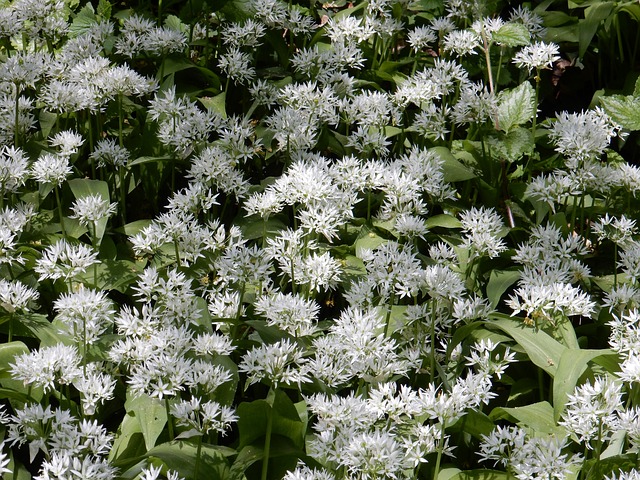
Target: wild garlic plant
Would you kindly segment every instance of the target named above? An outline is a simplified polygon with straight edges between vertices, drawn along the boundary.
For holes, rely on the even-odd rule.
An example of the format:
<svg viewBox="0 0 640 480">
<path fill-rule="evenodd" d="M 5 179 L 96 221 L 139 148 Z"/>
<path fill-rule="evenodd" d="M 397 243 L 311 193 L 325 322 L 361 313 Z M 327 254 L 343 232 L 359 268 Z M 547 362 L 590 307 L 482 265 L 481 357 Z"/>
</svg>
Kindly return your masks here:
<svg viewBox="0 0 640 480">
<path fill-rule="evenodd" d="M 628 5 L 505 5 L 493 2 L 382 0 L 325 3 L 273 0 L 214 2 L 140 2 L 134 10 L 103 0 L 82 4 L 68 0 L 17 0 L 0 6 L 0 333 L 0 475 L 40 479 L 439 479 L 624 479 L 637 477 L 640 437 L 638 351 L 640 244 L 637 230 L 639 178 L 634 140 L 639 92 L 631 60 L 626 85 L 600 85 L 602 67 L 593 59 L 615 37 L 618 55 L 634 58 L 638 40 L 624 28 Z M 571 74 L 603 90 L 578 108 L 561 108 Z"/>
</svg>

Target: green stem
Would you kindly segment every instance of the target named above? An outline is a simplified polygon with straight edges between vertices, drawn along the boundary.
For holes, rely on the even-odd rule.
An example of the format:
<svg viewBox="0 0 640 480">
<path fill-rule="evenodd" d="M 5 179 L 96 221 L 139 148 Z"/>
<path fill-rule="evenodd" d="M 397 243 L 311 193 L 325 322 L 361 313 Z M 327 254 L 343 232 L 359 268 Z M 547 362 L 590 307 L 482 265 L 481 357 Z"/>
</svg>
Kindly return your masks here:
<svg viewBox="0 0 640 480">
<path fill-rule="evenodd" d="M 122 104 L 123 100 L 123 96 L 120 92 L 120 94 L 118 94 L 118 109 L 119 131 L 118 129 L 119 137 L 119 145 L 122 149 L 124 147 L 123 134 L 123 126 L 124 118 Z"/>
<path fill-rule="evenodd" d="M 199 435 L 198 438 L 197 451 L 194 469 L 194 479 L 198 480 L 199 466 L 201 458 L 202 440 L 202 435 Z"/>
<path fill-rule="evenodd" d="M 240 325 L 240 320 L 242 312 L 242 308 L 243 300 L 246 289 L 246 285 L 243 281 L 240 292 L 238 303 L 238 307 L 236 312 L 235 323 L 233 329 L 232 340 L 236 340 L 238 333 Z"/>
<path fill-rule="evenodd" d="M 385 337 L 388 337 L 389 335 L 390 319 L 395 299 L 395 290 L 391 295 L 387 311 L 385 322 L 385 329 L 384 333 Z"/>
<path fill-rule="evenodd" d="M 445 425 L 443 422 L 441 425 L 441 432 L 440 437 L 438 441 L 437 453 L 436 464 L 434 469 L 433 480 L 437 480 L 439 473 L 442 456 L 443 451 L 444 447 L 445 433 Z"/>
<path fill-rule="evenodd" d="M 270 406 L 268 411 L 267 418 L 267 423 L 265 435 L 265 439 L 263 455 L 263 459 L 261 476 L 261 480 L 265 480 L 267 479 L 270 450 L 271 437 L 273 422 L 273 407 Z"/>
<path fill-rule="evenodd" d="M 174 432 L 172 418 L 170 412 L 169 400 L 168 397 L 165 397 L 164 400 L 167 419 L 167 423 L 170 442 L 174 440 Z"/>
<path fill-rule="evenodd" d="M 63 219 L 63 213 L 61 201 L 59 191 L 59 187 L 55 185 L 54 190 L 57 204 L 58 208 L 60 224 L 62 233 L 65 238 L 66 236 L 66 232 Z"/>
<path fill-rule="evenodd" d="M 119 182 L 120 196 L 120 208 L 122 219 L 122 224 L 126 225 L 127 221 L 126 220 L 126 189 L 126 183 L 125 166 L 119 166 L 118 169 Z"/>
<path fill-rule="evenodd" d="M 535 144 L 535 138 L 537 122 L 537 112 L 539 97 L 540 84 L 541 80 L 539 67 L 536 71 L 535 82 L 535 92 L 534 107 L 534 111 L 532 123 L 532 131 L 533 141 Z"/>
<path fill-rule="evenodd" d="M 14 313 L 12 313 L 10 314 L 9 323 L 8 342 L 12 342 L 13 333 L 14 321 Z"/>
<path fill-rule="evenodd" d="M 19 88 L 17 82 L 15 85 L 16 91 L 15 100 L 15 104 L 14 109 L 15 107 L 14 130 L 14 144 L 16 148 L 20 146 L 19 125 Z"/>
<path fill-rule="evenodd" d="M 435 326 L 437 318 L 437 310 L 438 304 L 437 299 L 434 298 L 432 302 L 432 315 L 430 333 L 430 340 L 431 344 L 430 353 L 430 383 L 433 383 L 435 380 L 435 365 L 436 361 L 435 354 Z"/>
</svg>

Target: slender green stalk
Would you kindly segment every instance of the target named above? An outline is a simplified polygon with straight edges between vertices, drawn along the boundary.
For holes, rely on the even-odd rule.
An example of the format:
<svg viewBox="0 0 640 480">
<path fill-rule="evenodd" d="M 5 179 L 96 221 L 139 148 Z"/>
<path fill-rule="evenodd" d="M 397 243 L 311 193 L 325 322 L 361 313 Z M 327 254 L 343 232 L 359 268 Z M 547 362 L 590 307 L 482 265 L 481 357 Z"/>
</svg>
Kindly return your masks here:
<svg viewBox="0 0 640 480">
<path fill-rule="evenodd" d="M 14 145 L 16 148 L 20 146 L 19 123 L 19 84 L 15 83 L 16 94 L 15 95 L 15 102 L 14 109 L 15 107 L 14 126 Z"/>
<path fill-rule="evenodd" d="M 194 469 L 194 479 L 198 480 L 199 467 L 201 459 L 202 441 L 202 435 L 199 435 L 198 438 L 197 450 L 196 455 L 196 459 Z"/>
<path fill-rule="evenodd" d="M 384 333 L 385 337 L 388 337 L 389 333 L 390 322 L 392 310 L 395 300 L 395 291 L 394 291 L 391 296 L 390 298 L 386 316 L 385 323 L 385 329 Z"/>
<path fill-rule="evenodd" d="M 442 456 L 443 451 L 444 447 L 445 435 L 445 423 L 441 423 L 441 428 L 440 437 L 438 442 L 436 462 L 432 479 L 437 480 L 439 474 Z"/>
<path fill-rule="evenodd" d="M 60 224 L 62 233 L 66 238 L 66 232 L 63 219 L 63 214 L 62 205 L 59 192 L 59 187 L 55 185 L 54 190 L 57 204 L 59 215 Z"/>
<path fill-rule="evenodd" d="M 118 169 L 119 182 L 120 196 L 120 208 L 122 220 L 122 224 L 126 225 L 127 221 L 126 204 L 126 198 L 127 192 L 125 166 L 119 166 Z"/>
<path fill-rule="evenodd" d="M 432 315 L 430 331 L 430 383 L 434 383 L 435 379 L 436 360 L 435 355 L 435 326 L 437 319 L 438 300 L 434 298 L 432 301 Z"/>
<path fill-rule="evenodd" d="M 268 467 L 270 452 L 271 437 L 273 424 L 273 409 L 271 406 L 268 411 L 267 418 L 267 423 L 265 435 L 265 440 L 263 454 L 263 459 L 261 476 L 261 480 L 266 480 L 268 472 Z"/>
<path fill-rule="evenodd" d="M 539 94 L 541 78 L 540 73 L 540 68 L 536 68 L 535 85 L 534 111 L 532 123 L 532 133 L 534 144 L 535 142 L 535 136 L 537 124 L 537 113 L 539 98 Z"/>
<path fill-rule="evenodd" d="M 174 430 L 173 426 L 172 417 L 170 413 L 169 399 L 166 396 L 164 400 L 165 405 L 165 409 L 167 418 L 167 423 L 170 442 L 174 440 Z"/>
<path fill-rule="evenodd" d="M 12 342 L 13 335 L 14 321 L 14 315 L 13 311 L 10 315 L 9 320 L 9 324 L 8 341 L 9 343 Z"/>
</svg>

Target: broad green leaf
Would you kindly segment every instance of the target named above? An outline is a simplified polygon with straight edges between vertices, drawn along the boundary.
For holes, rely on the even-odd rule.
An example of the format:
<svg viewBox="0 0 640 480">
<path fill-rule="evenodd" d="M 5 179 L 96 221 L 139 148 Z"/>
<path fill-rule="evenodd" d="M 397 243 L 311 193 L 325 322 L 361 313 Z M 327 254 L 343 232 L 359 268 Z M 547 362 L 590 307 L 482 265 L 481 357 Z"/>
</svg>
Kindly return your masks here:
<svg viewBox="0 0 640 480">
<path fill-rule="evenodd" d="M 587 472 L 590 472 L 590 478 L 598 479 L 617 477 L 621 470 L 626 472 L 637 469 L 637 454 L 633 453 L 626 453 L 628 454 L 616 455 L 605 458 L 601 458 L 598 462 L 595 458 L 590 458 L 584 462 L 582 469 Z"/>
<path fill-rule="evenodd" d="M 380 236 L 376 233 L 368 228 L 370 227 L 363 226 L 354 244 L 356 256 L 361 257 L 363 250 L 374 250 L 379 247 L 379 246 L 388 242 L 388 240 Z"/>
<path fill-rule="evenodd" d="M 493 470 L 481 469 L 483 470 L 474 470 L 462 471 L 452 476 L 446 477 L 449 480 L 507 480 L 511 477 L 505 472 Z M 438 480 L 442 480 L 439 475 Z"/>
<path fill-rule="evenodd" d="M 125 415 L 119 427 L 108 457 L 110 462 L 114 462 L 120 459 L 133 458 L 142 455 L 146 452 L 144 439 L 139 420 L 135 417 L 133 411 Z"/>
<path fill-rule="evenodd" d="M 21 324 L 31 335 L 28 336 L 34 336 L 40 340 L 40 347 L 51 346 L 61 343 L 71 345 L 72 341 L 66 336 L 61 334 L 57 327 L 43 314 L 30 313 L 22 317 Z"/>
<path fill-rule="evenodd" d="M 30 353 L 28 348 L 22 341 L 13 341 L 8 343 L 0 344 L 0 378 L 10 377 L 9 373 L 10 369 L 10 363 L 13 363 L 16 356 Z"/>
<path fill-rule="evenodd" d="M 274 237 L 279 232 L 286 229 L 287 227 L 280 218 L 276 217 L 270 218 L 265 221 L 258 215 L 253 215 L 249 217 L 239 216 L 233 223 L 240 228 L 243 234 L 243 238 L 250 240 L 262 239 L 263 235 L 266 238 Z"/>
<path fill-rule="evenodd" d="M 477 176 L 472 171 L 458 160 L 455 157 L 447 147 L 435 147 L 429 150 L 437 154 L 443 162 L 443 166 L 444 180 L 447 182 L 457 182 L 469 180 L 474 178 Z"/>
<path fill-rule="evenodd" d="M 612 95 L 608 96 L 603 96 L 600 100 L 605 111 L 612 119 L 623 127 L 629 130 L 640 130 L 640 97 L 633 96 Z"/>
<path fill-rule="evenodd" d="M 197 455 L 197 447 L 193 442 L 185 441 L 174 441 L 159 445 L 148 451 L 146 455 L 149 458 L 157 458 L 161 460 L 163 464 L 170 469 L 179 472 L 180 476 L 186 478 L 194 478 L 194 472 Z M 228 448 L 205 444 L 202 444 L 201 448 L 198 474 L 198 478 L 210 480 L 226 480 L 229 478 L 230 470 L 226 457 L 231 453 Z"/>
<path fill-rule="evenodd" d="M 462 228 L 462 224 L 460 220 L 454 216 L 447 214 L 439 214 L 428 218 L 425 222 L 427 228 L 432 229 L 430 228 L 440 227 L 448 229 L 458 228 Z"/>
<path fill-rule="evenodd" d="M 38 116 L 38 121 L 40 126 L 40 130 L 44 138 L 48 137 L 51 131 L 55 125 L 58 117 L 56 113 L 49 112 L 43 109 L 42 109 Z"/>
<path fill-rule="evenodd" d="M 587 49 L 601 24 L 612 13 L 615 3 L 616 2 L 597 2 L 585 9 L 585 19 L 580 21 L 578 30 L 579 40 L 579 57 L 583 58 Z"/>
<path fill-rule="evenodd" d="M 488 141 L 491 149 L 491 153 L 494 158 L 511 163 L 517 162 L 525 155 L 531 155 L 534 150 L 534 145 L 533 136 L 530 130 L 516 126 L 507 133 L 499 132 L 488 137 Z"/>
<path fill-rule="evenodd" d="M 626 442 L 626 438 L 627 432 L 624 430 L 618 430 L 612 434 L 611 438 L 608 443 L 608 447 L 603 451 L 601 455 L 601 459 L 603 459 L 620 455 L 623 453 Z"/>
<path fill-rule="evenodd" d="M 105 19 L 109 19 L 111 17 L 112 7 L 110 1 L 106 0 L 99 0 L 97 8 L 97 15 Z"/>
<path fill-rule="evenodd" d="M 105 290 L 117 290 L 124 293 L 130 284 L 136 280 L 143 266 L 127 260 L 115 260 L 103 259 L 101 263 L 97 265 L 97 288 Z M 94 285 L 94 277 L 93 266 L 82 276 L 86 283 Z"/>
<path fill-rule="evenodd" d="M 571 349 L 567 349 L 561 355 L 553 385 L 553 393 L 554 417 L 556 421 L 560 419 L 566 405 L 567 395 L 573 393 L 579 379 L 587 369 L 589 362 L 597 357 L 604 356 L 611 356 L 617 358 L 617 354 L 608 349 L 601 350 Z"/>
<path fill-rule="evenodd" d="M 267 400 L 256 400 L 252 402 L 243 402 L 238 406 L 237 413 L 239 418 L 238 423 L 240 448 L 252 444 L 257 440 L 262 440 L 266 433 L 267 419 L 270 412 L 273 416 L 272 429 L 272 435 L 280 435 L 290 439 L 296 447 L 302 449 L 304 445 L 304 439 L 306 431 L 305 424 L 301 419 L 295 406 L 284 392 L 278 389 L 274 394 L 271 390 Z"/>
<path fill-rule="evenodd" d="M 138 220 L 127 224 L 115 230 L 116 231 L 124 234 L 128 236 L 132 236 L 137 234 L 152 223 L 152 221 L 148 219 L 144 219 L 142 220 Z"/>
<path fill-rule="evenodd" d="M 523 24 L 517 23 L 506 23 L 496 31 L 492 33 L 492 39 L 495 43 L 512 47 L 528 45 L 531 39 L 528 29 Z"/>
<path fill-rule="evenodd" d="M 554 417 L 554 411 L 552 406 L 548 402 L 544 401 L 520 407 L 498 407 L 493 409 L 488 417 L 494 421 L 505 419 L 516 422 L 520 426 L 524 428 L 530 428 L 539 433 L 556 433 L 564 430 L 557 426 Z"/>
<path fill-rule="evenodd" d="M 9 456 L 9 463 L 5 466 L 12 472 L 10 475 L 8 474 L 0 478 L 4 478 L 7 480 L 31 480 L 32 476 L 26 466 L 23 465 L 20 461 L 16 459 L 12 450 L 9 450 L 8 454 Z"/>
<path fill-rule="evenodd" d="M 529 82 L 524 82 L 516 88 L 502 91 L 498 96 L 498 125 L 500 129 L 505 132 L 509 132 L 514 126 L 526 124 L 527 122 L 531 121 L 536 110 L 535 101 L 535 91 Z"/>
<path fill-rule="evenodd" d="M 495 308 L 498 304 L 504 292 L 520 279 L 520 270 L 492 270 L 490 276 L 486 289 L 487 297 L 492 307 Z"/>
<path fill-rule="evenodd" d="M 213 97 L 203 97 L 197 98 L 208 111 L 216 113 L 223 118 L 227 118 L 226 109 L 226 92 L 223 92 Z"/>
<path fill-rule="evenodd" d="M 170 161 L 174 158 L 166 155 L 164 156 L 145 156 L 139 157 L 132 161 L 128 163 L 128 166 L 142 165 L 148 163 L 165 162 Z"/>
<path fill-rule="evenodd" d="M 533 363 L 547 372 L 551 377 L 555 377 L 562 353 L 568 348 L 555 340 L 542 330 L 535 330 L 533 327 L 525 325 L 521 319 L 514 319 L 500 313 L 496 313 L 491 316 L 493 321 L 486 323 L 502 330 L 513 338 L 525 351 Z"/>
<path fill-rule="evenodd" d="M 95 12 L 91 3 L 87 2 L 83 8 L 77 13 L 69 27 L 69 32 L 71 37 L 74 38 L 87 32 L 91 27 L 91 26 L 97 22 Z"/>
<path fill-rule="evenodd" d="M 132 413 L 139 422 L 140 429 L 144 438 L 146 449 L 149 450 L 154 447 L 158 438 L 163 431 L 167 423 L 167 415 L 165 405 L 162 400 L 145 395 L 141 395 L 131 399 L 127 399 L 125 406 L 126 411 Z"/>
<path fill-rule="evenodd" d="M 472 436 L 478 439 L 482 438 L 483 435 L 489 435 L 495 427 L 494 422 L 485 414 L 476 410 L 469 410 L 466 414 L 453 425 L 451 426 L 451 430 L 455 432 L 463 432 Z"/>
<path fill-rule="evenodd" d="M 110 202 L 109 187 L 107 182 L 99 180 L 95 180 L 80 178 L 75 178 L 68 181 L 68 184 L 76 199 L 80 199 L 92 195 L 99 195 L 103 201 Z M 104 234 L 108 220 L 108 217 L 102 217 L 96 224 L 96 236 L 98 245 L 100 244 Z"/>
<path fill-rule="evenodd" d="M 40 401 L 43 395 L 43 389 L 40 387 L 36 388 L 25 385 L 23 381 L 12 378 L 10 364 L 15 362 L 15 357 L 19 355 L 28 354 L 30 349 L 21 341 L 13 341 L 9 343 L 0 344 L 0 385 L 5 388 L 0 388 L 0 398 L 6 398 L 17 402 L 21 404 L 31 401 Z"/>
</svg>

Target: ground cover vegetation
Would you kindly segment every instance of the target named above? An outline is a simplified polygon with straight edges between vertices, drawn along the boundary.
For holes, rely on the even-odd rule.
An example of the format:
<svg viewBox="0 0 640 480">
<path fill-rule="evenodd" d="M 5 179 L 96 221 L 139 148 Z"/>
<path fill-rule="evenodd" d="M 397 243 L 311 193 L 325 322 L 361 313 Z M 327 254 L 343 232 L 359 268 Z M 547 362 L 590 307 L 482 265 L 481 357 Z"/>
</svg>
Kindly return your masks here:
<svg viewBox="0 0 640 480">
<path fill-rule="evenodd" d="M 0 4 L 0 476 L 13 479 L 288 479 L 412 479 L 465 480 L 640 479 L 640 233 L 638 227 L 640 92 L 638 61 L 640 4 L 624 1 L 359 0 L 355 1 L 210 0 L 148 1 L 17 0 Z"/>
</svg>

